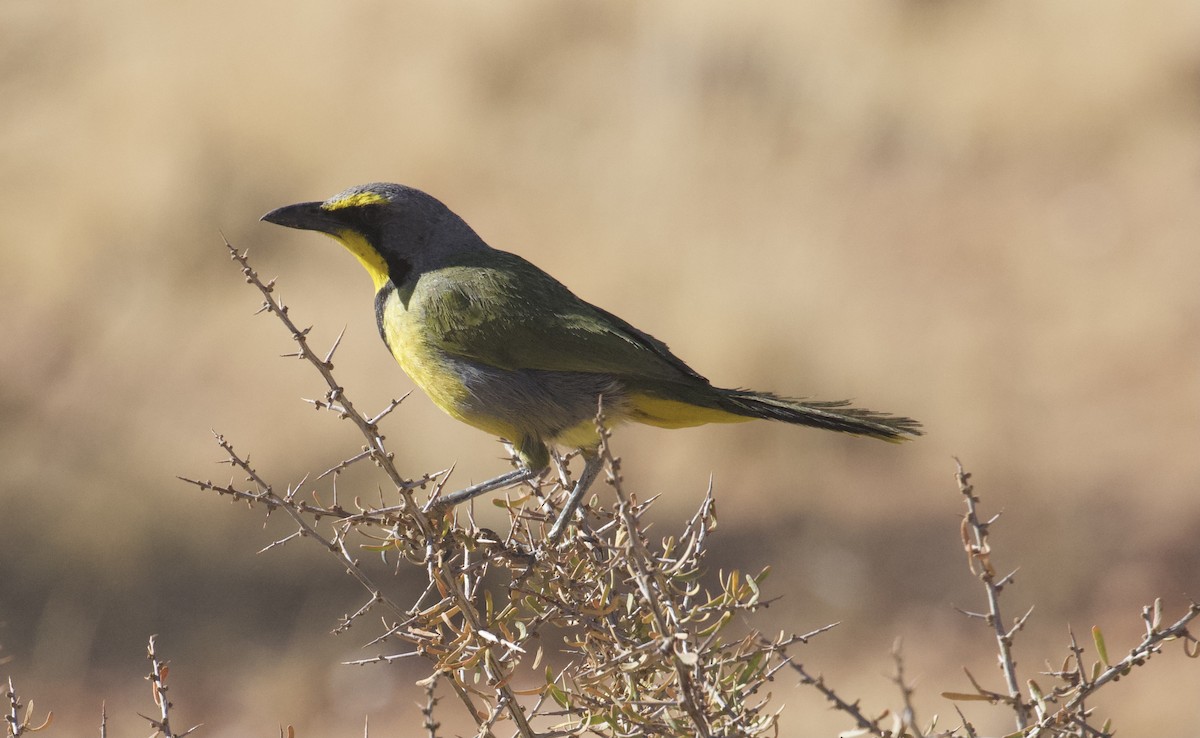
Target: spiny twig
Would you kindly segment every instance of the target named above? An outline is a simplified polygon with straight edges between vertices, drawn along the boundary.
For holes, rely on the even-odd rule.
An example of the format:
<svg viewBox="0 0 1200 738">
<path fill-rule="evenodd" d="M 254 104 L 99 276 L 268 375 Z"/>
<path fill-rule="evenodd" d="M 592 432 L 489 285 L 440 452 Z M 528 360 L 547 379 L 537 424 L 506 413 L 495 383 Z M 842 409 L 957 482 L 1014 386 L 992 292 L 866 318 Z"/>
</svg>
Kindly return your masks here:
<svg viewBox="0 0 1200 738">
<path fill-rule="evenodd" d="M 39 731 L 51 725 L 53 718 L 53 713 L 48 713 L 44 721 L 36 726 L 32 724 L 32 718 L 34 711 L 34 704 L 30 699 L 27 706 L 23 705 L 16 691 L 12 678 L 8 677 L 6 696 L 9 708 L 5 717 L 8 735 L 17 738 L 22 735 Z M 23 706 L 25 708 L 23 716 L 21 713 Z"/>
<path fill-rule="evenodd" d="M 167 695 L 168 689 L 166 684 L 169 672 L 169 668 L 166 662 L 160 660 L 156 652 L 156 636 L 151 635 L 147 650 L 147 657 L 151 664 L 151 673 L 146 677 L 151 683 L 153 700 L 159 709 L 159 718 L 154 718 L 138 713 L 140 717 L 145 718 L 156 731 L 155 735 L 161 735 L 167 738 L 182 738 L 197 730 L 202 724 L 195 725 L 181 733 L 173 732 L 170 722 L 170 711 L 173 706 Z"/>
<path fill-rule="evenodd" d="M 1016 621 L 1011 629 L 1005 627 L 1000 608 L 1000 594 L 1005 584 L 1011 582 L 1013 574 L 998 579 L 991 560 L 991 551 L 988 539 L 988 529 L 998 516 L 985 522 L 980 520 L 977 511 L 978 499 L 970 482 L 970 474 L 965 471 L 960 461 L 956 459 L 956 478 L 967 507 L 961 528 L 963 545 L 967 554 L 970 570 L 984 583 L 988 604 L 988 614 L 975 616 L 984 618 L 993 628 L 998 646 L 999 662 L 1003 672 L 1008 692 L 1007 702 L 1013 708 L 1017 730 L 1024 730 L 1029 724 L 1028 709 L 1022 698 L 1012 651 L 1013 636 L 1024 626 L 1033 608 Z"/>
</svg>

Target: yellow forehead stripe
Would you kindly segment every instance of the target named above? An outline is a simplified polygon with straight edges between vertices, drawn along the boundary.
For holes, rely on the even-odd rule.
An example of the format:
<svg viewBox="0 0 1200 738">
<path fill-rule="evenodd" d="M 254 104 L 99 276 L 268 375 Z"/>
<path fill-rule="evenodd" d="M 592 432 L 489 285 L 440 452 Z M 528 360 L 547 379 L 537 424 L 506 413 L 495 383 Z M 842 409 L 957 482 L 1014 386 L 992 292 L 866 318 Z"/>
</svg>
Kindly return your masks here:
<svg viewBox="0 0 1200 738">
<path fill-rule="evenodd" d="M 325 210 L 333 210 L 377 204 L 383 204 L 387 202 L 387 198 L 377 193 L 368 191 L 355 193 L 337 200 L 330 201 L 322 204 L 321 208 Z"/>
</svg>

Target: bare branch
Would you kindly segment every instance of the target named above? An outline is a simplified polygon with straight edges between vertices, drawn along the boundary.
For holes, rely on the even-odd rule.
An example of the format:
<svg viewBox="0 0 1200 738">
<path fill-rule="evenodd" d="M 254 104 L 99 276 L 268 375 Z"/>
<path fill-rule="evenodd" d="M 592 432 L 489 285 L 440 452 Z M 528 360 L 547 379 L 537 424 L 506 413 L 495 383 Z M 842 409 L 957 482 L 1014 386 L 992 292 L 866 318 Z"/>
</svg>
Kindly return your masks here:
<svg viewBox="0 0 1200 738">
<path fill-rule="evenodd" d="M 169 670 L 166 662 L 160 660 L 156 652 L 156 636 L 151 635 L 149 640 L 147 651 L 147 657 L 151 664 L 151 673 L 146 677 L 151 683 L 153 700 L 159 709 L 158 719 L 137 713 L 142 717 L 147 720 L 156 731 L 155 735 L 161 735 L 167 738 L 183 738 L 200 728 L 202 724 L 197 724 L 179 734 L 172 731 L 170 719 L 170 711 L 173 706 L 167 695 L 168 689 L 166 682 Z"/>
<path fill-rule="evenodd" d="M 1023 702 L 1016 672 L 1016 665 L 1012 653 L 1012 633 L 1025 623 L 1023 617 L 1011 631 L 1006 629 L 1001 613 L 999 599 L 1003 583 L 1011 582 L 1012 574 L 998 580 L 990 559 L 990 546 L 988 540 L 988 527 L 998 516 L 985 523 L 980 521 L 977 512 L 978 499 L 970 482 L 970 474 L 964 470 L 961 463 L 956 459 L 956 478 L 967 507 L 967 512 L 963 519 L 962 536 L 971 571 L 984 583 L 988 604 L 987 622 L 994 628 L 998 649 L 998 654 L 1008 691 L 1009 703 L 1013 709 L 1017 728 L 1023 731 L 1029 724 L 1028 708 Z"/>
</svg>

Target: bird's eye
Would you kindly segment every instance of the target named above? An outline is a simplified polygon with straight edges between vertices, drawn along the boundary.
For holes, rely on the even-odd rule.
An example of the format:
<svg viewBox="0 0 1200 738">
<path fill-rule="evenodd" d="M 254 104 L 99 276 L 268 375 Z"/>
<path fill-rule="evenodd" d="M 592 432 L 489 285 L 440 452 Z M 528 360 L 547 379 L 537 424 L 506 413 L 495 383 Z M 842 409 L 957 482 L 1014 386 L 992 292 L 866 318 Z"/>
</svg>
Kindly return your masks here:
<svg viewBox="0 0 1200 738">
<path fill-rule="evenodd" d="M 384 209 L 383 205 L 379 204 L 371 204 L 360 206 L 357 210 L 357 214 L 360 219 L 367 223 L 377 223 L 382 217 Z"/>
<path fill-rule="evenodd" d="M 369 204 L 354 208 L 352 227 L 358 231 L 372 243 L 380 242 L 382 234 L 382 228 L 385 221 L 385 207 L 381 204 Z"/>
</svg>

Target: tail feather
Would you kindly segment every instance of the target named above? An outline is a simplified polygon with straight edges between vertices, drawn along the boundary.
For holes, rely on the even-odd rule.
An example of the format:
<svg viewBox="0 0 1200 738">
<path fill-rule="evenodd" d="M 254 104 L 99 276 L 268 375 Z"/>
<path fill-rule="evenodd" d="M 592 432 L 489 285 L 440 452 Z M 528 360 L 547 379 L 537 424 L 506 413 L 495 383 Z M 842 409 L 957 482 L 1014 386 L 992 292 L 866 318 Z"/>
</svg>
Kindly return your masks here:
<svg viewBox="0 0 1200 738">
<path fill-rule="evenodd" d="M 923 434 L 920 422 L 910 418 L 850 406 L 850 401 L 815 401 L 781 397 L 768 393 L 745 390 L 723 390 L 717 390 L 721 395 L 721 407 L 727 411 L 744 416 L 775 420 L 840 432 L 871 437 L 891 442 L 901 442 Z"/>
</svg>

